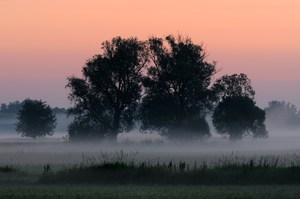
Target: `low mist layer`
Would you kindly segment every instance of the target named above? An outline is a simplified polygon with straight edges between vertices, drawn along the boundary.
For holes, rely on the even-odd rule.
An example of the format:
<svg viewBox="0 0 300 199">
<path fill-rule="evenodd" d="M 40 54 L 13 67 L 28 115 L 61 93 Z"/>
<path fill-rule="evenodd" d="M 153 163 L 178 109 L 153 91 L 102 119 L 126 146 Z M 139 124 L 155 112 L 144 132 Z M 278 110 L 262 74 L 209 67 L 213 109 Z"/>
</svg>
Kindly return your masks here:
<svg viewBox="0 0 300 199">
<path fill-rule="evenodd" d="M 279 157 L 284 161 L 288 160 L 291 161 L 300 155 L 299 137 L 278 137 L 260 140 L 248 139 L 238 142 L 233 142 L 220 138 L 214 138 L 210 139 L 205 142 L 183 143 L 162 143 L 150 142 L 142 144 L 141 142 L 136 143 L 126 141 L 113 144 L 104 142 L 102 143 L 91 142 L 79 143 L 69 143 L 53 138 L 45 138 L 36 140 L 15 138 L 7 139 L 2 139 L 0 143 L 0 164 L 5 164 L 20 165 L 24 166 L 29 165 L 42 165 L 47 163 L 57 165 L 78 164 L 88 157 L 97 160 L 101 160 L 105 157 L 113 158 L 121 152 L 127 154 L 129 158 L 135 161 L 171 161 L 169 160 L 179 161 L 196 162 L 211 161 L 226 157 L 233 158 L 241 158 L 266 156 L 270 155 Z"/>
</svg>

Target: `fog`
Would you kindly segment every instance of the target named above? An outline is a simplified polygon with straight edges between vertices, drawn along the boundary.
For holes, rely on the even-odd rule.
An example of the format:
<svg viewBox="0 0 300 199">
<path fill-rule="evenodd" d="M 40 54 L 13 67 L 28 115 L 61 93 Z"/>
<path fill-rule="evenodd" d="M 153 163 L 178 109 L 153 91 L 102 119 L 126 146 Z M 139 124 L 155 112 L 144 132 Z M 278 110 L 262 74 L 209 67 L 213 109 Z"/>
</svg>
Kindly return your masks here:
<svg viewBox="0 0 300 199">
<path fill-rule="evenodd" d="M 0 119 L 0 165 L 6 165 L 6 164 L 35 169 L 41 171 L 43 165 L 48 163 L 58 168 L 70 165 L 79 164 L 88 159 L 102 161 L 106 158 L 111 158 L 111 160 L 123 153 L 128 159 L 136 162 L 145 161 L 156 162 L 181 161 L 202 163 L 206 162 L 210 164 L 214 164 L 221 159 L 226 158 L 231 161 L 243 161 L 248 158 L 252 158 L 269 157 L 273 156 L 279 157 L 281 164 L 293 164 L 293 162 L 300 162 L 300 133 L 299 129 L 291 128 L 284 126 L 281 128 L 267 121 L 267 128 L 269 132 L 269 138 L 257 139 L 247 137 L 242 140 L 234 142 L 215 133 L 212 127 L 212 136 L 204 141 L 182 142 L 170 142 L 166 139 L 157 133 L 142 133 L 137 130 L 127 133 L 118 134 L 118 142 L 113 144 L 104 141 L 76 142 L 72 143 L 67 141 L 66 137 L 67 127 L 72 118 L 68 118 L 63 114 L 58 115 L 58 124 L 53 136 L 35 139 L 22 137 L 16 133 L 12 124 L 15 123 L 15 119 Z"/>
<path fill-rule="evenodd" d="M 3 139 L 16 138 L 20 138 L 21 136 L 16 132 L 15 128 L 15 124 L 17 121 L 17 115 L 10 115 L 12 116 L 0 118 L 0 140 Z M 67 117 L 67 115 L 62 113 L 58 114 L 56 114 L 57 119 L 57 123 L 53 136 L 50 136 L 56 138 L 61 138 L 67 135 L 67 128 L 70 123 L 71 123 L 72 119 L 71 117 Z"/>
<path fill-rule="evenodd" d="M 144 161 L 153 162 L 184 161 L 192 163 L 196 162 L 200 164 L 204 162 L 211 164 L 215 163 L 223 158 L 243 161 L 248 158 L 258 159 L 263 156 L 268 157 L 275 156 L 280 158 L 281 164 L 291 164 L 296 161 L 300 163 L 300 137 L 273 137 L 266 139 L 255 139 L 247 138 L 243 140 L 235 142 L 219 137 L 214 137 L 202 142 L 178 143 L 132 142 L 127 139 L 122 140 L 122 135 L 117 143 L 113 144 L 105 142 L 85 142 L 73 143 L 67 142 L 62 138 L 52 138 L 54 137 L 39 138 L 34 140 L 30 138 L 1 138 L 0 143 L 0 165 L 19 165 L 19 167 L 28 167 L 41 169 L 44 164 L 48 163 L 57 167 L 79 164 L 89 159 L 94 161 L 112 160 L 117 157 L 122 153 L 126 154 L 127 160 L 137 162 Z"/>
<path fill-rule="evenodd" d="M 266 125 L 266 127 L 269 133 L 269 137 L 297 137 L 299 136 L 300 138 L 300 117 L 299 119 L 299 123 L 296 125 L 289 125 L 287 121 L 287 118 L 286 118 L 282 116 L 277 116 L 281 118 L 276 121 L 269 120 L 268 117 L 265 123 Z"/>
</svg>

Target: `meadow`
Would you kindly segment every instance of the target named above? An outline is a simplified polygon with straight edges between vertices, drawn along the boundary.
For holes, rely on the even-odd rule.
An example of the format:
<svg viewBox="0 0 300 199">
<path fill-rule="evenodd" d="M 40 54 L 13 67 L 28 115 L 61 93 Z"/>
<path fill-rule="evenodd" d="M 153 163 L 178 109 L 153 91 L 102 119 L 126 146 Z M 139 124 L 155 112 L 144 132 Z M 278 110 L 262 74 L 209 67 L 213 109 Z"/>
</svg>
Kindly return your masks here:
<svg viewBox="0 0 300 199">
<path fill-rule="evenodd" d="M 37 199 L 42 198 L 46 199 L 59 198 L 69 198 L 73 199 L 84 198 L 124 198 L 137 199 L 176 198 L 180 199 L 184 198 L 215 199 L 219 199 L 221 198 L 228 199 L 298 199 L 300 194 L 300 186 L 273 185 L 271 186 L 187 186 L 183 185 L 177 186 L 164 186 L 124 185 L 66 185 L 62 186 L 54 185 L 16 185 L 12 186 L 8 185 L 0 185 L 0 194 L 1 198 L 14 199 L 22 198 L 33 199 Z"/>
<path fill-rule="evenodd" d="M 24 138 L 10 138 L 0 139 L 0 198 L 100 198 L 160 198 L 298 198 L 300 191 L 300 139 L 295 137 L 287 138 L 276 138 L 261 140 L 246 139 L 239 142 L 232 142 L 220 138 L 212 139 L 202 143 L 197 142 L 189 143 L 165 143 L 158 141 L 133 142 L 125 140 L 116 144 L 92 142 L 70 143 L 63 139 L 57 137 L 33 140 Z"/>
</svg>

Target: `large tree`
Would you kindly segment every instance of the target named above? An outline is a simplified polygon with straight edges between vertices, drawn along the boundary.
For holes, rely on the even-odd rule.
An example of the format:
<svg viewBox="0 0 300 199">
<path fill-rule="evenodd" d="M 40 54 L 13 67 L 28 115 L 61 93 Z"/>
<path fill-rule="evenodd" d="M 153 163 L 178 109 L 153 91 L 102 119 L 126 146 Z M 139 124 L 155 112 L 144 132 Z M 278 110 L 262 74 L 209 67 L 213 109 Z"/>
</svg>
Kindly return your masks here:
<svg viewBox="0 0 300 199">
<path fill-rule="evenodd" d="M 212 77 L 216 72 L 214 63 L 210 63 L 206 61 L 206 55 L 201 45 L 197 45 L 192 42 L 190 38 L 168 36 L 164 39 L 160 38 L 152 38 L 148 40 L 152 65 L 148 69 L 147 76 L 144 77 L 143 84 L 145 88 L 145 95 L 142 101 L 141 110 L 142 129 L 153 129 L 159 131 L 170 138 L 188 138 L 186 139 L 202 138 L 210 135 L 209 127 L 205 119 L 205 112 L 210 102 L 209 101 L 210 92 L 209 87 Z"/>
<path fill-rule="evenodd" d="M 133 123 L 134 113 L 141 95 L 142 88 L 141 81 L 141 72 L 148 61 L 148 52 L 145 43 L 133 38 L 124 39 L 120 37 L 116 37 L 109 41 L 102 42 L 102 47 L 103 53 L 95 56 L 88 60 L 82 70 L 83 78 L 73 76 L 68 78 L 68 87 L 71 91 L 68 98 L 74 103 L 74 107 L 70 109 L 69 113 L 75 117 L 75 124 L 80 124 L 84 123 L 98 131 L 98 134 L 102 134 L 112 140 L 116 140 L 118 133 L 131 128 Z M 90 132 L 97 133 L 94 130 Z"/>
<path fill-rule="evenodd" d="M 251 135 L 255 137 L 266 137 L 268 133 L 265 127 L 264 120 L 265 122 L 265 111 L 256 106 L 254 99 L 255 93 L 251 85 L 251 82 L 245 74 L 236 74 L 232 75 L 226 75 L 217 80 L 213 86 L 213 90 L 218 99 L 218 103 L 214 111 L 212 119 L 217 132 L 222 135 L 228 135 L 231 140 L 235 140 L 243 138 L 246 135 Z"/>
<path fill-rule="evenodd" d="M 28 99 L 23 102 L 23 105 L 21 109 L 18 113 L 18 119 L 17 117 L 18 122 L 16 124 L 16 132 L 21 133 L 22 137 L 30 137 L 35 138 L 47 135 L 53 135 L 53 132 L 56 126 L 56 117 L 49 105 L 48 105 L 44 102 L 40 100 L 32 100 Z"/>
</svg>

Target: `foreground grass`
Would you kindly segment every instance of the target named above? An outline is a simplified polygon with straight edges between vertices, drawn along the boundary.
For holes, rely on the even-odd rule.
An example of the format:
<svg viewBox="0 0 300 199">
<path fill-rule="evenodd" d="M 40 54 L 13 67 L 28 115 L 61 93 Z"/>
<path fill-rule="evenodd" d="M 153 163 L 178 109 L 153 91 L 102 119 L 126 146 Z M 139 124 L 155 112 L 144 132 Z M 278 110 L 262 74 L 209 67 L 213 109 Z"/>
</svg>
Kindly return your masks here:
<svg viewBox="0 0 300 199">
<path fill-rule="evenodd" d="M 4 185 L 0 185 L 0 198 L 12 199 L 23 198 L 33 199 L 38 198 L 48 199 L 49 198 L 68 198 L 72 199 L 85 198 L 132 198 L 130 199 L 139 198 L 147 199 L 162 198 L 198 198 L 213 199 L 217 198 L 234 199 L 298 199 L 300 195 L 300 186 L 289 186 L 285 185 L 275 186 L 180 186 L 149 186 L 127 185 L 123 186 L 117 185 L 106 185 L 102 186 L 88 185 L 65 185 L 61 186 L 53 185 L 48 186 L 40 185 L 31 185 L 27 186 L 23 185 L 16 185 L 12 186 Z"/>
<path fill-rule="evenodd" d="M 40 176 L 36 175 L 29 174 L 28 172 L 24 171 L 20 171 L 16 166 L 8 165 L 1 165 L 0 168 L 0 186 L 3 184 L 21 184 L 36 183 L 38 180 Z"/>
<path fill-rule="evenodd" d="M 39 182 L 43 183 L 58 184 L 56 183 L 67 184 L 85 183 L 94 184 L 117 184 L 170 185 L 270 185 L 279 184 L 277 185 L 291 184 L 300 185 L 300 167 L 299 165 L 283 167 L 276 164 L 270 164 L 270 162 L 262 161 L 256 164 L 253 160 L 241 163 L 230 163 L 222 162 L 222 164 L 209 167 L 205 164 L 192 166 L 184 162 L 175 163 L 171 162 L 162 164 L 158 162 L 155 164 L 143 162 L 137 165 L 133 162 L 129 163 L 125 161 L 108 162 L 100 163 L 94 162 L 75 166 L 71 168 L 66 168 L 57 172 L 51 172 L 48 170 L 41 175 Z"/>
<path fill-rule="evenodd" d="M 16 168 L 10 165 L 3 165 L 5 166 L 0 166 L 0 172 L 4 173 L 8 173 L 15 172 L 18 170 Z"/>
<path fill-rule="evenodd" d="M 226 157 L 218 160 L 215 164 L 207 164 L 206 162 L 198 163 L 189 163 L 182 161 L 176 161 L 162 162 L 158 161 L 138 162 L 131 158 L 130 154 L 121 151 L 114 154 L 103 154 L 103 157 L 99 160 L 92 158 L 84 158 L 82 164 L 71 164 L 59 169 L 55 169 L 55 167 L 49 164 L 44 164 L 42 167 L 44 172 L 36 173 L 29 172 L 10 165 L 4 165 L 0 166 L 0 184 L 10 183 L 13 184 L 24 184 L 28 183 L 39 184 L 62 184 L 101 184 L 128 185 L 130 184 L 137 185 L 226 185 L 300 185 L 300 163 L 298 157 L 295 157 L 293 162 L 286 164 L 279 163 L 280 161 L 279 157 L 273 156 L 262 156 L 257 158 L 243 159 L 233 156 Z"/>
<path fill-rule="evenodd" d="M 279 158 L 275 156 L 268 156 L 248 159 L 228 158 L 220 159 L 214 164 L 200 163 L 189 163 L 181 161 L 159 162 L 160 161 L 140 162 L 135 161 L 122 151 L 115 156 L 108 155 L 99 160 L 95 159 L 85 158 L 81 164 L 71 164 L 59 169 L 50 164 L 40 165 L 41 172 L 29 172 L 18 167 L 3 164 L 0 168 L 0 198 L 28 198 L 32 199 L 39 198 L 127 198 L 197 198 L 213 199 L 215 198 L 236 199 L 298 199 L 300 195 L 300 164 L 297 158 L 289 164 L 280 164 Z"/>
</svg>

